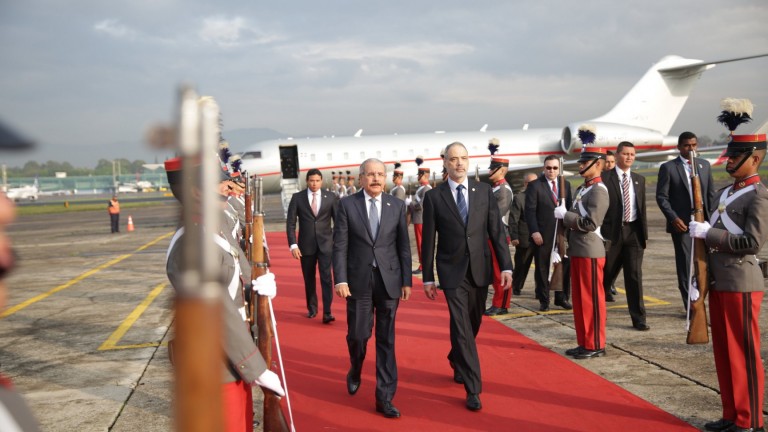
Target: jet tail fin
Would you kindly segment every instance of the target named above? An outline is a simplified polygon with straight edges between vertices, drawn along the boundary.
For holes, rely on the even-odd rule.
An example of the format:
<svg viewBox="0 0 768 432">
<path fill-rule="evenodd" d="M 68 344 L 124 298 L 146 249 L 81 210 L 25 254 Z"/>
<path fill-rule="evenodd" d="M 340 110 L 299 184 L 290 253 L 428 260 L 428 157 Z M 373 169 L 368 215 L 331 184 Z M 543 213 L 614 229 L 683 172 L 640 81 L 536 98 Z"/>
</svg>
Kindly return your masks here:
<svg viewBox="0 0 768 432">
<path fill-rule="evenodd" d="M 666 56 L 652 66 L 640 80 L 633 87 L 608 113 L 591 121 L 600 122 L 615 123 L 649 129 L 660 132 L 664 135 L 668 134 L 686 102 L 696 82 L 704 71 L 708 70 L 719 64 L 768 56 L 768 53 L 758 55 L 707 62 L 675 56 Z"/>
</svg>

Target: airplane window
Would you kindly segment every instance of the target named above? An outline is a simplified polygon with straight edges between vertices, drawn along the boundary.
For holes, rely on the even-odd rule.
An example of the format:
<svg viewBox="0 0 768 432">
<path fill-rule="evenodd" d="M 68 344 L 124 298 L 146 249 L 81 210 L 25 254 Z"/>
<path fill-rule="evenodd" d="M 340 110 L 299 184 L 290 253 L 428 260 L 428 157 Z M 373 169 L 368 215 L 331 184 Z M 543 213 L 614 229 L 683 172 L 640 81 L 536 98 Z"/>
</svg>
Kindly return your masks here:
<svg viewBox="0 0 768 432">
<path fill-rule="evenodd" d="M 247 152 L 243 154 L 241 158 L 244 159 L 261 159 L 262 157 L 262 152 L 260 151 L 254 151 L 252 152 Z"/>
<path fill-rule="evenodd" d="M 378 159 L 381 159 L 381 151 L 377 151 L 376 154 Z"/>
<path fill-rule="evenodd" d="M 393 157 L 393 159 L 397 159 L 397 156 L 398 154 L 396 150 L 395 149 L 392 153 Z"/>
<path fill-rule="evenodd" d="M 414 155 L 414 151 L 413 149 L 409 149 L 409 154 L 412 158 Z"/>
<path fill-rule="evenodd" d="M 311 161 L 315 161 L 316 160 L 316 156 L 314 153 L 310 155 L 310 159 Z"/>
<path fill-rule="evenodd" d="M 333 160 L 332 155 L 332 153 L 328 153 L 327 155 L 327 159 L 328 161 L 332 161 Z"/>
<path fill-rule="evenodd" d="M 349 155 L 348 152 L 345 152 L 344 155 L 344 160 L 348 160 L 349 159 Z"/>
<path fill-rule="evenodd" d="M 360 158 L 361 160 L 365 160 L 366 159 L 365 156 L 365 152 L 360 152 Z"/>
</svg>

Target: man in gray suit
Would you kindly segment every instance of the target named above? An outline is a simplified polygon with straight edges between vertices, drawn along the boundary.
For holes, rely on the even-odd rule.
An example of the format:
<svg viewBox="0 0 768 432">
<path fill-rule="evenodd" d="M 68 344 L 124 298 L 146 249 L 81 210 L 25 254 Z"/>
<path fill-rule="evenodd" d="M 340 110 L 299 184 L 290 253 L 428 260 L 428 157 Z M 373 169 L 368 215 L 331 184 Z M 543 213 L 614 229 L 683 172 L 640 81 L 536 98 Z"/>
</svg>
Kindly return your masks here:
<svg viewBox="0 0 768 432">
<path fill-rule="evenodd" d="M 697 136 L 691 132 L 683 132 L 678 139 L 678 149 L 680 156 L 661 165 L 659 170 L 656 194 L 656 200 L 667 221 L 666 231 L 671 234 L 675 253 L 675 261 L 678 280 L 678 286 L 686 311 L 688 304 L 688 295 L 691 252 L 691 240 L 688 230 L 688 224 L 691 220 L 692 210 L 692 196 L 690 179 L 691 171 L 689 160 L 689 153 L 697 149 Z M 713 209 L 715 193 L 710 165 L 708 161 L 700 158 L 696 158 L 701 187 L 705 218 L 707 218 Z"/>
<path fill-rule="evenodd" d="M 347 391 L 354 396 L 360 385 L 360 376 L 375 318 L 376 360 L 376 410 L 389 418 L 400 418 L 400 411 L 391 403 L 397 387 L 398 376 L 395 355 L 395 318 L 400 299 L 407 301 L 411 293 L 411 253 L 406 221 L 406 207 L 404 201 L 382 192 L 386 179 L 386 167 L 379 159 L 368 159 L 360 166 L 359 177 L 362 190 L 341 200 L 339 204 L 334 233 L 333 258 L 336 294 L 347 300 L 347 342 L 350 358 L 350 367 L 347 377 Z"/>
<path fill-rule="evenodd" d="M 296 259 L 300 259 L 304 279 L 306 303 L 308 311 L 307 318 L 313 318 L 317 315 L 318 304 L 316 290 L 316 268 L 319 268 L 323 305 L 323 323 L 328 324 L 336 319 L 331 312 L 331 306 L 333 298 L 331 274 L 331 260 L 333 237 L 333 229 L 332 224 L 338 199 L 334 193 L 321 190 L 322 184 L 322 173 L 317 169 L 310 169 L 307 173 L 306 178 L 307 188 L 294 194 L 291 199 L 287 213 L 286 228 L 288 241 L 292 255 Z M 296 236 L 296 222 L 298 218 L 299 229 L 298 242 Z"/>
</svg>

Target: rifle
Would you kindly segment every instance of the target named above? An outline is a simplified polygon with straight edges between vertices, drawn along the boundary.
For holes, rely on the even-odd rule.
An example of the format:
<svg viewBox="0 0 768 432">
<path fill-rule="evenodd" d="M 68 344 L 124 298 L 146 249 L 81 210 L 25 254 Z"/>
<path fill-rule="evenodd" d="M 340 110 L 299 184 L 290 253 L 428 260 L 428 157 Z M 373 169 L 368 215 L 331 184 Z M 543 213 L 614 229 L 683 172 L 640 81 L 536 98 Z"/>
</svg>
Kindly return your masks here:
<svg viewBox="0 0 768 432">
<path fill-rule="evenodd" d="M 246 181 L 245 194 L 244 193 L 245 216 L 244 239 L 245 248 L 244 248 L 247 260 L 251 263 L 250 248 L 253 224 L 253 203 L 252 196 L 253 192 L 252 188 L 252 184 L 247 174 L 244 173 L 244 177 Z M 249 298 L 249 296 L 244 296 L 245 300 Z"/>
<path fill-rule="evenodd" d="M 262 196 L 263 189 L 262 184 L 262 178 L 258 177 L 248 180 L 254 182 L 251 189 L 254 195 L 252 217 L 252 240 L 250 244 L 250 252 L 252 272 L 252 278 L 255 279 L 267 273 L 268 263 L 268 256 L 264 242 L 264 218 Z M 259 295 L 252 289 L 250 299 L 250 316 L 254 317 L 254 308 L 257 307 L 256 318 L 258 330 L 258 347 L 265 362 L 269 368 L 272 363 L 272 317 L 270 311 L 268 297 Z M 280 405 L 280 398 L 271 391 L 262 389 L 264 397 L 263 404 L 263 431 L 290 431 Z"/>
<path fill-rule="evenodd" d="M 709 285 L 707 263 L 707 253 L 704 239 L 693 239 L 693 251 L 691 259 L 691 268 L 689 290 L 696 289 L 700 292 L 697 301 L 689 300 L 690 319 L 686 341 L 687 344 L 705 344 L 709 342 L 705 300 L 709 290 Z M 692 219 L 697 222 L 705 222 L 700 178 L 695 159 L 695 151 L 690 151 L 689 158 L 691 169 L 691 189 L 693 197 L 693 210 Z"/>
<path fill-rule="evenodd" d="M 550 257 L 549 288 L 550 291 L 563 291 L 563 262 L 565 258 L 566 249 L 565 232 L 564 224 L 560 220 L 556 219 L 555 232 L 552 249 L 553 254 L 556 250 L 562 260 L 558 263 L 553 263 Z M 565 205 L 565 179 L 562 167 L 564 166 L 563 162 L 563 158 L 560 158 L 560 171 L 558 177 L 558 201 L 559 205 Z"/>
</svg>

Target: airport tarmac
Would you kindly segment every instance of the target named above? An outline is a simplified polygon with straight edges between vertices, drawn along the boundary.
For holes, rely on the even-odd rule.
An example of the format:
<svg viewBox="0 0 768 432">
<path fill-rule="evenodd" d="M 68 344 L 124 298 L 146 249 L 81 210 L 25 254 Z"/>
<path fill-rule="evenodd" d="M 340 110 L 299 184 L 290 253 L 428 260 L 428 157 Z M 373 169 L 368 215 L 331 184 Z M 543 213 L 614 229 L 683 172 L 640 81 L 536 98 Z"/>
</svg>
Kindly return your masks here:
<svg viewBox="0 0 768 432">
<path fill-rule="evenodd" d="M 165 251 L 178 218 L 175 201 L 170 200 L 159 205 L 130 210 L 136 231 L 110 235 L 107 211 L 40 215 L 21 218 L 9 229 L 21 264 L 7 280 L 9 289 L 8 307 L 0 316 L 0 372 L 11 378 L 28 400 L 45 431 L 164 431 L 172 429 L 172 375 L 164 342 L 168 341 L 172 319 L 172 290 L 165 275 Z M 676 282 L 672 244 L 650 190 L 648 204 L 650 240 L 645 252 L 644 273 L 645 302 L 651 331 L 641 332 L 633 330 L 622 292 L 615 303 L 608 303 L 607 357 L 581 361 L 577 363 L 700 429 L 709 420 L 720 418 L 721 410 L 711 345 L 685 345 L 685 318 Z M 530 273 L 522 295 L 514 298 L 510 314 L 496 319 L 558 353 L 575 345 L 572 313 L 555 306 L 547 313 L 538 313 L 538 301 L 533 298 L 533 277 Z M 267 212 L 266 226 L 269 231 L 284 231 L 283 214 L 276 195 L 265 197 Z M 123 232 L 129 212 L 123 212 L 120 218 Z M 763 318 L 761 326 L 764 341 L 768 326 Z M 763 342 L 762 355 L 766 359 L 768 348 Z M 616 284 L 619 289 L 624 285 L 621 274 Z M 523 374 L 528 371 L 508 371 L 512 374 Z"/>
</svg>

